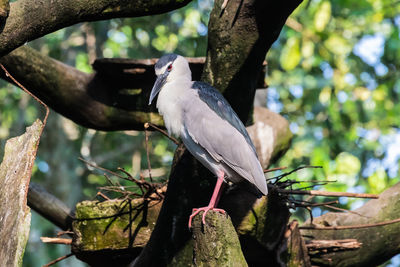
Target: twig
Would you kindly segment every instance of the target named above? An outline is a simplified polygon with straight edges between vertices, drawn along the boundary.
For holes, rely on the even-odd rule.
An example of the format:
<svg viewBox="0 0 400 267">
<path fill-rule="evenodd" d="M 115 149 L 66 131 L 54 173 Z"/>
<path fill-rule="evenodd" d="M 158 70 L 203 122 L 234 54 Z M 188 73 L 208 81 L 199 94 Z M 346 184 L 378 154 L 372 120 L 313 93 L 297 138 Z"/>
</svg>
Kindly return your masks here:
<svg viewBox="0 0 400 267">
<path fill-rule="evenodd" d="M 335 206 L 327 205 L 325 207 L 336 210 L 340 211 L 347 212 L 360 216 L 360 217 L 371 218 L 370 216 L 366 216 L 361 214 L 354 211 L 343 209 Z"/>
<path fill-rule="evenodd" d="M 301 166 L 292 170 L 292 171 L 285 173 L 282 174 L 278 176 L 266 179 L 268 180 L 266 181 L 271 180 L 277 179 L 275 180 L 278 181 L 287 176 L 302 169 L 307 168 L 322 168 L 322 166 L 316 166 L 304 165 L 306 166 Z"/>
<path fill-rule="evenodd" d="M 72 243 L 72 239 L 62 238 L 58 238 L 44 237 L 40 237 L 41 241 L 44 243 L 58 244 L 71 245 Z"/>
<path fill-rule="evenodd" d="M 295 190 L 281 189 L 277 189 L 278 192 L 287 194 L 306 195 L 320 196 L 335 197 L 346 197 L 361 198 L 365 198 L 378 199 L 380 195 L 373 194 L 359 193 L 339 192 L 333 192 L 314 190 Z"/>
<path fill-rule="evenodd" d="M 104 199 L 106 200 L 110 200 L 110 198 L 101 192 L 97 192 L 96 196 L 100 196 Z"/>
<path fill-rule="evenodd" d="M 286 20 L 286 26 L 287 26 L 298 32 L 301 32 L 303 29 L 303 25 L 301 24 L 297 21 L 290 17 Z"/>
<path fill-rule="evenodd" d="M 104 168 L 99 166 L 84 159 L 80 157 L 78 159 L 82 161 L 88 165 L 92 167 L 106 172 L 120 178 L 128 181 L 132 181 L 132 180 L 121 175 L 117 173 Z"/>
<path fill-rule="evenodd" d="M 264 173 L 267 173 L 275 171 L 280 170 L 286 169 L 288 167 L 275 167 L 277 168 L 266 169 L 265 168 Z"/>
<path fill-rule="evenodd" d="M 148 122 L 144 124 L 144 128 L 147 129 L 150 127 L 152 127 L 154 129 L 158 131 L 175 143 L 177 145 L 179 145 L 179 141 L 172 136 L 170 135 L 165 131 L 153 124 L 153 123 Z"/>
<path fill-rule="evenodd" d="M 2 68 L 6 75 L 8 77 L 23 90 L 33 98 L 39 103 L 43 106 L 45 107 L 46 111 L 45 116 L 43 120 L 43 125 L 42 132 L 43 130 L 43 129 L 46 124 L 49 113 L 49 109 L 47 105 L 41 100 L 29 91 L 20 83 L 10 74 L 4 66 L 0 63 L 0 67 Z M 41 134 L 40 135 L 41 137 Z"/>
<path fill-rule="evenodd" d="M 45 116 L 43 120 L 43 124 L 40 130 L 39 137 L 37 141 L 36 148 L 33 153 L 34 153 L 34 159 L 36 159 L 37 150 L 39 146 L 40 140 L 47 122 L 48 116 L 50 111 L 48 106 L 42 101 L 37 97 L 34 95 L 29 91 L 11 75 L 4 66 L 0 63 L 0 67 L 2 68 L 5 73 L 6 76 L 8 77 L 24 91 L 33 98 L 39 103 L 43 106 L 45 107 L 46 113 L 45 111 Z M 28 180 L 27 178 L 26 184 L 26 188 L 29 188 L 29 186 L 31 175 L 30 176 Z M 25 200 L 27 200 L 28 190 L 26 190 L 25 195 Z"/>
<path fill-rule="evenodd" d="M 400 218 L 398 218 L 393 220 L 382 222 L 370 224 L 353 225 L 337 226 L 322 226 L 312 225 L 304 226 L 300 226 L 299 229 L 318 230 L 335 230 L 354 229 L 358 229 L 374 227 L 383 226 L 400 222 Z"/>
<path fill-rule="evenodd" d="M 310 203 L 300 202 L 299 204 L 304 206 L 307 207 L 312 207 L 327 206 L 331 204 L 338 204 L 338 202 L 336 199 L 335 201 L 331 201 L 322 203 Z"/>
<path fill-rule="evenodd" d="M 59 237 L 63 235 L 67 235 L 75 233 L 72 231 L 59 231 L 56 236 Z"/>
<path fill-rule="evenodd" d="M 47 264 L 46 264 L 41 267 L 48 267 L 55 264 L 56 263 L 69 257 L 75 254 L 71 253 L 66 255 L 65 255 L 56 259 L 52 261 Z"/>
<path fill-rule="evenodd" d="M 149 178 L 152 183 L 153 181 L 151 173 L 151 169 L 150 158 L 148 146 L 148 128 L 147 124 L 149 123 L 145 123 L 144 127 L 145 129 L 145 143 L 147 159 L 148 168 L 149 174 Z"/>
</svg>

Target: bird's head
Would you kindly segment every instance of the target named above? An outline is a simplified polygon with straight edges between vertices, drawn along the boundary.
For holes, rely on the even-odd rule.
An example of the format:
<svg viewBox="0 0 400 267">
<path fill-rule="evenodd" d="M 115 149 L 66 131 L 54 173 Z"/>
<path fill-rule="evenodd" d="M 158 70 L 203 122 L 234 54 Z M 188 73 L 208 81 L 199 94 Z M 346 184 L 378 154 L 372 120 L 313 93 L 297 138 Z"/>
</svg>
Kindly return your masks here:
<svg viewBox="0 0 400 267">
<path fill-rule="evenodd" d="M 155 65 L 155 73 L 157 77 L 156 81 L 153 87 L 150 95 L 149 104 L 150 105 L 155 97 L 161 90 L 166 83 L 174 81 L 191 79 L 191 73 L 188 62 L 185 58 L 179 55 L 173 54 L 167 54 L 160 58 Z"/>
</svg>

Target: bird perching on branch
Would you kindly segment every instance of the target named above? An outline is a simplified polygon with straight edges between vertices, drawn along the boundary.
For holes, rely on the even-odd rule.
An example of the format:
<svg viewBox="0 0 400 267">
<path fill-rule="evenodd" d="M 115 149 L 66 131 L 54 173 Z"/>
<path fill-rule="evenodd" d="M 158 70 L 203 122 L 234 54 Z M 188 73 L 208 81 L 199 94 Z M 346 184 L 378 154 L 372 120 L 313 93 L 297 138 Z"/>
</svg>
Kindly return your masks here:
<svg viewBox="0 0 400 267">
<path fill-rule="evenodd" d="M 204 210 L 202 221 L 205 225 L 205 216 L 210 209 L 225 214 L 224 210 L 216 208 L 221 192 L 221 186 L 225 180 L 235 183 L 240 182 L 244 179 L 251 183 L 257 193 L 266 195 L 268 191 L 265 177 L 253 144 L 242 122 L 222 94 L 209 84 L 197 81 L 192 81 L 191 72 L 188 62 L 184 57 L 174 54 L 169 54 L 160 58 L 155 65 L 156 81 L 150 95 L 149 106 L 158 93 L 157 107 L 164 120 L 167 129 L 169 133 L 180 137 L 186 147 L 196 159 L 218 177 L 215 188 L 208 206 L 195 209 L 189 219 L 189 229 L 193 216 Z"/>
</svg>

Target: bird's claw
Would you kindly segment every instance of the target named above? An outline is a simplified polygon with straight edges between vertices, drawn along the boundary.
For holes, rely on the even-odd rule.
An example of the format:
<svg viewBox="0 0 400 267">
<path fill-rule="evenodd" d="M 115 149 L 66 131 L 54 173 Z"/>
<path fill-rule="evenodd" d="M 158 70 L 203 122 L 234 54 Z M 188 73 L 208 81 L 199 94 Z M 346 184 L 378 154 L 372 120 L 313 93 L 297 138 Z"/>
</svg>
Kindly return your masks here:
<svg viewBox="0 0 400 267">
<path fill-rule="evenodd" d="M 194 208 L 192 211 L 192 213 L 189 218 L 189 221 L 188 226 L 190 230 L 192 227 L 192 220 L 196 215 L 202 211 L 204 211 L 203 215 L 202 216 L 202 222 L 204 226 L 205 224 L 205 219 L 207 212 L 211 210 L 214 211 L 219 212 L 223 214 L 226 214 L 226 211 L 222 209 L 209 207 L 207 206 L 208 207 Z"/>
</svg>

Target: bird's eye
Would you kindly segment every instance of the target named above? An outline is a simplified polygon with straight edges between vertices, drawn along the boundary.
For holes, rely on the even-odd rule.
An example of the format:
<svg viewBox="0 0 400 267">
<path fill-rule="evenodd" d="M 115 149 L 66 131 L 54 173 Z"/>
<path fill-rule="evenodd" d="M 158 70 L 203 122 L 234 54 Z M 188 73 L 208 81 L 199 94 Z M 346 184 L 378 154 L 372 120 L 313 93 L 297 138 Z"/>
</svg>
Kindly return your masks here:
<svg viewBox="0 0 400 267">
<path fill-rule="evenodd" d="M 172 69 L 172 64 L 170 64 L 169 66 L 168 64 L 167 71 L 171 71 Z"/>
</svg>

